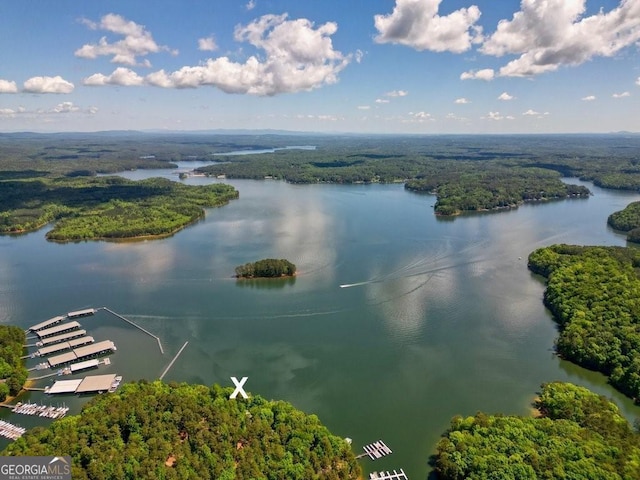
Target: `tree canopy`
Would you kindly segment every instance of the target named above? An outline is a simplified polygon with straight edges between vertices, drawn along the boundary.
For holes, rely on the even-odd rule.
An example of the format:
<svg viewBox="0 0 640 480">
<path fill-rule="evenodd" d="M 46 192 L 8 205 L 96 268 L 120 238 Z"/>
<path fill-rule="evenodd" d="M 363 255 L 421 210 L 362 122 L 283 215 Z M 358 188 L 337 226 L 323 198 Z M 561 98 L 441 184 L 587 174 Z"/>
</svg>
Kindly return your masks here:
<svg viewBox="0 0 640 480">
<path fill-rule="evenodd" d="M 619 247 L 589 247 L 565 245 L 556 245 L 535 250 L 529 257 L 529 269 L 548 278 L 544 301 L 559 325 L 560 333 L 556 346 L 558 353 L 567 359 L 587 368 L 607 374 L 612 385 L 638 402 L 640 398 L 640 281 L 636 270 L 640 265 L 640 252 L 634 249 Z"/>
<path fill-rule="evenodd" d="M 283 401 L 268 401 L 258 396 L 251 396 L 247 399 L 228 399 L 233 389 L 184 384 L 168 384 L 156 381 L 124 384 L 118 393 L 99 396 L 90 401 L 79 415 L 66 417 L 53 423 L 47 428 L 38 427 L 29 431 L 3 451 L 1 455 L 70 455 L 72 459 L 72 475 L 74 479 L 125 479 L 272 480 L 328 480 L 357 479 L 361 471 L 347 442 L 331 434 L 315 415 L 307 415 Z"/>
<path fill-rule="evenodd" d="M 28 376 L 28 371 L 21 358 L 26 340 L 26 334 L 22 329 L 16 326 L 4 325 L 0 325 L 0 401 L 4 401 L 9 395 L 16 395 L 22 388 Z"/>
<path fill-rule="evenodd" d="M 43 178 L 0 181 L 0 233 L 18 233 L 38 229 L 50 222 L 55 222 L 53 229 L 47 233 L 47 239 L 57 241 L 72 241 L 98 239 L 121 239 L 170 234 L 203 217 L 205 207 L 220 206 L 237 197 L 239 193 L 229 185 L 217 184 L 201 186 L 190 186 L 160 178 L 133 181 L 118 177 L 67 177 L 47 178 Z"/>
<path fill-rule="evenodd" d="M 635 433 L 614 404 L 582 387 L 566 383 L 556 382 L 544 385 L 535 405 L 540 413 L 539 417 L 504 416 L 479 413 L 472 417 L 454 417 L 448 430 L 438 444 L 434 463 L 439 477 L 444 480 L 525 480 L 548 479 L 597 480 L 631 480 L 640 478 L 640 436 Z"/>
<path fill-rule="evenodd" d="M 633 202 L 624 209 L 614 213 L 609 216 L 607 221 L 610 226 L 616 229 L 627 233 L 627 240 L 637 243 L 640 243 L 640 202 Z"/>
</svg>

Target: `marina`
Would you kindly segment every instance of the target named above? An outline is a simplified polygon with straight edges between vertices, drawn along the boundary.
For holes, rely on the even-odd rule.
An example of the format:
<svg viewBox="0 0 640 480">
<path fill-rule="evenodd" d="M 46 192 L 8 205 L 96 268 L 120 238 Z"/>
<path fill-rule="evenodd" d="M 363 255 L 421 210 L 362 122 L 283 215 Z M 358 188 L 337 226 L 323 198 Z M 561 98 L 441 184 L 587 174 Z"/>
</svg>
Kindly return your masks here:
<svg viewBox="0 0 640 480">
<path fill-rule="evenodd" d="M 8 422 L 0 420 L 0 436 L 14 440 L 18 439 L 20 437 L 25 433 L 26 429 L 22 427 L 17 426 Z"/>
</svg>

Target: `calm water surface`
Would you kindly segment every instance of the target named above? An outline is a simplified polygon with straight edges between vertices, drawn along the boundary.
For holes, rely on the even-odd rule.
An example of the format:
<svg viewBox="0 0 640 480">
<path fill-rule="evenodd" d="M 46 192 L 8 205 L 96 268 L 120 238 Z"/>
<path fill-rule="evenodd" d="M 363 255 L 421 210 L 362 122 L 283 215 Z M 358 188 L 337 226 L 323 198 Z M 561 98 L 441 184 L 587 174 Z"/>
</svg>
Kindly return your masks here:
<svg viewBox="0 0 640 480">
<path fill-rule="evenodd" d="M 222 208 L 209 210 L 206 219 L 168 239 L 129 243 L 92 242 L 60 245 L 45 241 L 44 230 L 18 237 L 0 237 L 0 322 L 24 327 L 71 310 L 106 305 L 161 337 L 166 353 L 161 356 L 155 340 L 103 312 L 81 322 L 97 340 L 112 339 L 119 346 L 111 365 L 98 373 L 122 373 L 126 380 L 157 378 L 185 341 L 190 342 L 164 380 L 232 385 L 230 377 L 249 376 L 245 389 L 268 398 L 288 400 L 300 409 L 315 413 L 335 434 L 352 438 L 356 452 L 366 443 L 382 438 L 395 452 L 385 460 L 363 462 L 364 471 L 404 468 L 411 479 L 427 478 L 427 460 L 453 414 L 471 415 L 478 411 L 526 414 L 542 381 L 570 380 L 613 398 L 630 419 L 639 416 L 640 410 L 606 384 L 602 376 L 561 361 L 551 353 L 557 329 L 542 303 L 544 284 L 527 270 L 526 258 L 533 249 L 559 242 L 583 244 L 625 245 L 625 238 L 606 227 L 607 216 L 640 196 L 590 187 L 596 194 L 587 200 L 573 200 L 526 205 L 516 210 L 439 220 L 433 214 L 434 197 L 406 192 L 401 185 L 292 185 L 276 181 L 228 181 L 239 190 L 241 198 Z M 288 258 L 298 266 L 299 276 L 295 280 L 238 282 L 231 277 L 236 265 L 266 257 Z M 70 404 L 77 413 L 84 400 L 72 396 L 49 398 L 33 392 L 31 400 Z M 25 426 L 39 424 L 42 420 L 2 412 L 5 418 Z M 174 171 L 127 172 L 129 179 L 160 175 L 176 178 Z M 191 177 L 186 182 L 199 185 L 217 180 Z"/>
</svg>

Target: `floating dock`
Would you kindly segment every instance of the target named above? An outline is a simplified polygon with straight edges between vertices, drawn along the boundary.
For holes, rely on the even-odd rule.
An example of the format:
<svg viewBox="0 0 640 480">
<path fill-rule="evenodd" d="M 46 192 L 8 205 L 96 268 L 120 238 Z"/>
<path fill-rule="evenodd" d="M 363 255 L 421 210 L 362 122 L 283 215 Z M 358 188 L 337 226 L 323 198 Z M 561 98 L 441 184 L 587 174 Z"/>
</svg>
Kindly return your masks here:
<svg viewBox="0 0 640 480">
<path fill-rule="evenodd" d="M 45 338 L 39 341 L 34 345 L 30 345 L 33 346 L 42 347 L 69 340 L 75 338 L 85 336 L 87 332 L 83 328 L 78 330 L 74 330 L 63 334 Z"/>
<path fill-rule="evenodd" d="M 63 321 L 67 317 L 63 316 L 57 316 L 52 318 L 35 325 L 29 327 L 27 331 L 34 332 L 44 329 L 48 327 L 51 327 Z"/>
<path fill-rule="evenodd" d="M 116 351 L 117 349 L 114 343 L 110 339 L 78 348 L 66 353 L 48 358 L 47 360 L 49 367 L 54 368 L 69 363 L 106 353 L 110 353 Z"/>
<path fill-rule="evenodd" d="M 19 403 L 12 409 L 13 413 L 36 416 L 47 418 L 55 419 L 64 417 L 69 410 L 69 407 L 57 407 L 41 405 L 27 402 L 28 403 Z"/>
<path fill-rule="evenodd" d="M 372 480 L 409 480 L 402 468 L 398 473 L 395 469 L 392 473 L 388 471 L 384 472 L 374 472 L 369 474 L 369 479 Z"/>
<path fill-rule="evenodd" d="M 90 308 L 88 309 L 80 310 L 67 313 L 67 317 L 70 319 L 77 318 L 94 315 L 96 313 L 96 309 Z"/>
<path fill-rule="evenodd" d="M 11 423 L 0 420 L 0 435 L 4 437 L 8 438 L 12 440 L 15 440 L 20 437 L 25 433 L 26 429 L 12 424 Z"/>
<path fill-rule="evenodd" d="M 77 321 L 73 321 L 68 323 L 61 323 L 55 326 L 33 332 L 41 339 L 79 329 L 81 325 Z"/>
<path fill-rule="evenodd" d="M 94 338 L 90 336 L 84 336 L 78 338 L 72 339 L 68 341 L 60 342 L 55 344 L 40 348 L 32 355 L 37 356 L 45 356 L 64 350 L 71 350 L 76 347 L 83 346 L 89 344 L 94 343 Z"/>
<path fill-rule="evenodd" d="M 357 456 L 356 458 L 361 458 L 367 456 L 372 460 L 376 460 L 392 453 L 392 450 L 381 440 L 372 443 L 364 446 L 364 453 Z"/>
<path fill-rule="evenodd" d="M 56 381 L 52 386 L 45 388 L 45 393 L 50 394 L 74 393 L 76 394 L 112 392 L 116 390 L 122 381 L 122 377 L 115 374 L 88 376 L 82 379 L 64 380 Z"/>
</svg>

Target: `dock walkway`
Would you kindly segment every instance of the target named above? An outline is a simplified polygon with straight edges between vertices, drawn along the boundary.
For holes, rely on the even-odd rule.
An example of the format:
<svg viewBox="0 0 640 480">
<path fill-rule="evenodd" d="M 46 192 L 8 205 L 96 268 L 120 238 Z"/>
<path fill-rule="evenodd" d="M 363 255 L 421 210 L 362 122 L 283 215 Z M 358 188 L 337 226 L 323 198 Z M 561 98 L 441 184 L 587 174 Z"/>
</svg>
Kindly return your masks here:
<svg viewBox="0 0 640 480">
<path fill-rule="evenodd" d="M 365 452 L 355 457 L 359 459 L 368 456 L 372 460 L 380 459 L 381 458 L 392 453 L 392 450 L 381 440 L 380 440 L 373 443 L 363 446 L 364 451 Z"/>
<path fill-rule="evenodd" d="M 402 468 L 399 473 L 394 469 L 392 473 L 388 471 L 384 472 L 376 472 L 370 473 L 369 478 L 371 480 L 408 480 L 408 478 Z"/>
<path fill-rule="evenodd" d="M 8 422 L 0 420 L 0 436 L 8 438 L 12 440 L 15 440 L 20 437 L 25 433 L 26 429 L 22 427 L 19 427 Z"/>
<path fill-rule="evenodd" d="M 164 351 L 159 337 L 153 334 L 147 330 L 121 315 L 111 310 L 106 306 L 101 308 L 102 309 L 121 319 L 142 331 L 143 332 L 152 337 L 157 341 L 160 351 L 164 356 Z"/>
</svg>

